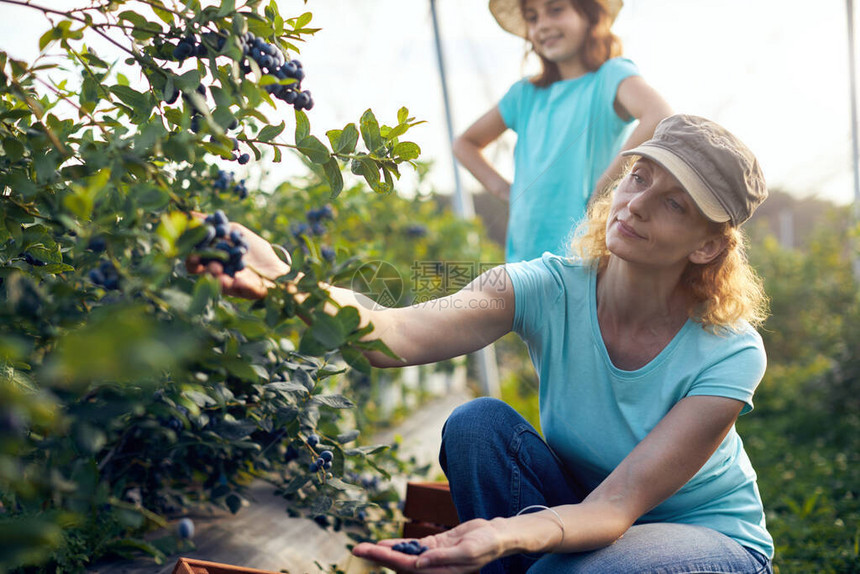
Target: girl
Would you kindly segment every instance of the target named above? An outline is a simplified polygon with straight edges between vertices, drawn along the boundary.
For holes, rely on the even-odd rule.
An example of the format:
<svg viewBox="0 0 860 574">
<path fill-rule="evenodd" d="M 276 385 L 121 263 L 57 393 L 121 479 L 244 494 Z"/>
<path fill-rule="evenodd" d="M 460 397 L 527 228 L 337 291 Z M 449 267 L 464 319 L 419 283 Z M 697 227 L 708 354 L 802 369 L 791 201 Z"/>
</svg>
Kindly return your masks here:
<svg viewBox="0 0 860 574">
<path fill-rule="evenodd" d="M 540 378 L 540 412 L 545 441 L 524 419 L 499 400 L 481 398 L 457 408 L 445 424 L 440 458 L 462 523 L 452 530 L 418 541 L 428 550 L 416 556 L 394 550 L 395 540 L 359 544 L 352 552 L 403 572 L 451 573 L 484 572 L 576 573 L 644 572 L 769 572 L 774 543 L 767 531 L 755 475 L 733 423 L 752 408 L 752 397 L 767 364 L 761 339 L 753 327 L 764 319 L 765 298 L 758 280 L 745 261 L 740 226 L 767 195 L 761 170 L 753 154 L 728 131 L 700 117 L 677 115 L 662 121 L 651 140 L 624 154 L 638 157 L 614 191 L 595 203 L 575 245 L 581 257 L 568 259 L 546 254 L 540 259 L 497 267 L 446 299 L 399 309 L 379 308 L 346 289 L 329 287 L 334 306 L 353 305 L 402 362 L 377 353 L 367 355 L 375 365 L 385 367 L 432 362 L 471 352 L 514 330 L 525 340 Z M 248 269 L 229 277 L 216 262 L 208 265 L 227 293 L 263 298 L 274 283 Z M 274 278 L 289 271 L 266 241 L 235 224 L 249 240 L 248 267 Z M 190 271 L 204 271 L 199 262 L 189 261 Z"/>
<path fill-rule="evenodd" d="M 609 29 L 621 6 L 621 0 L 490 0 L 490 10 L 503 29 L 527 39 L 539 57 L 543 69 L 536 77 L 522 80 L 513 85 L 501 101 L 466 130 L 453 144 L 456 157 L 488 191 L 510 203 L 505 258 L 509 262 L 539 258 L 544 251 L 559 253 L 571 227 L 583 217 L 590 197 L 616 178 L 622 169 L 618 149 L 630 149 L 649 138 L 658 122 L 672 112 L 668 105 L 641 77 L 632 61 L 622 58 L 620 42 Z M 506 181 L 483 157 L 482 150 L 510 128 L 517 133 L 514 183 Z M 634 120 L 640 121 L 631 134 L 630 127 Z"/>
</svg>

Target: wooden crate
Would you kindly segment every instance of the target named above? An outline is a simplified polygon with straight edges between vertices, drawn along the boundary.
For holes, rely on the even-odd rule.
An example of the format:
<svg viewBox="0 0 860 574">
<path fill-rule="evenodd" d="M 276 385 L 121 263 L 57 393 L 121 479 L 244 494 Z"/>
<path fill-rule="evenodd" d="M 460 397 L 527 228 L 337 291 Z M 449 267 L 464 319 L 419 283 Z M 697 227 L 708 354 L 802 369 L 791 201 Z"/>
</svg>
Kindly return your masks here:
<svg viewBox="0 0 860 574">
<path fill-rule="evenodd" d="M 230 565 L 226 564 L 180 557 L 174 567 L 173 574 L 280 574 L 270 571 Z"/>
<path fill-rule="evenodd" d="M 403 529 L 403 537 L 408 538 L 418 538 L 443 532 L 459 524 L 458 515 L 451 496 L 448 482 L 408 482 L 407 487 L 403 513 L 407 520 Z"/>
</svg>

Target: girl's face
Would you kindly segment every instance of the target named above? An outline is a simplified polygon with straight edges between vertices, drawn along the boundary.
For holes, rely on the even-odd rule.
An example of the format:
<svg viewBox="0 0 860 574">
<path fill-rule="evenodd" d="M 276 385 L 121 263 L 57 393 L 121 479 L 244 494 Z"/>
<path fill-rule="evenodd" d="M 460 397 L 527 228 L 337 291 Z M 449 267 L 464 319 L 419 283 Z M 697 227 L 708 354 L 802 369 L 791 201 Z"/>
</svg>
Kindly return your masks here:
<svg viewBox="0 0 860 574">
<path fill-rule="evenodd" d="M 612 254 L 626 261 L 656 268 L 682 270 L 690 262 L 700 264 L 708 262 L 721 253 L 724 243 L 722 237 L 698 209 L 691 197 L 681 186 L 677 179 L 657 164 L 644 158 L 637 161 L 630 172 L 622 181 L 616 189 L 607 223 L 606 234 L 607 247 Z"/>
<path fill-rule="evenodd" d="M 527 25 L 528 39 L 533 45 L 536 52 L 552 62 L 558 64 L 580 59 L 581 52 L 588 30 L 588 22 L 574 7 L 571 0 L 526 0 L 523 4 L 523 16 Z"/>
</svg>

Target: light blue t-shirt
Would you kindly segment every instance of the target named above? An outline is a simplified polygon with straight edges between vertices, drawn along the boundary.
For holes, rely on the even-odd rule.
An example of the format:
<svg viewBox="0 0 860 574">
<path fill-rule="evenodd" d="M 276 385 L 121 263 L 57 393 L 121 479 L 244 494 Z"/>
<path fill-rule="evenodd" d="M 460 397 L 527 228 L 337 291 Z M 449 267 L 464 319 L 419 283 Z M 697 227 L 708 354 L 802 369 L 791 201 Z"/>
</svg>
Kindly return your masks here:
<svg viewBox="0 0 860 574">
<path fill-rule="evenodd" d="M 760 335 L 746 323 L 736 332 L 713 334 L 691 319 L 649 364 L 630 372 L 613 366 L 598 328 L 596 298 L 596 273 L 592 266 L 546 253 L 538 260 L 505 265 L 515 293 L 514 331 L 524 339 L 538 374 L 541 424 L 547 443 L 589 491 L 599 485 L 681 398 L 696 395 L 722 396 L 744 402 L 743 413 L 753 409 L 752 394 L 765 372 L 766 358 Z M 699 525 L 712 528 L 767 556 L 773 557 L 773 540 L 766 529 L 764 513 L 754 471 L 734 426 L 714 453 L 697 474 L 674 495 L 640 518 L 639 522 L 667 522 Z"/>
<path fill-rule="evenodd" d="M 538 258 L 543 252 L 566 253 L 564 243 L 574 225 L 584 216 L 589 198 L 597 181 L 619 151 L 632 128 L 632 119 L 620 119 L 614 108 L 618 85 L 626 78 L 639 73 L 633 62 L 624 58 L 613 58 L 604 63 L 599 69 L 574 79 L 558 81 L 544 88 L 537 87 L 524 78 L 513 85 L 499 103 L 498 108 L 506 126 L 518 134 L 514 154 L 514 179 L 510 191 L 509 214 L 506 245 L 506 261 L 513 262 Z"/>
</svg>

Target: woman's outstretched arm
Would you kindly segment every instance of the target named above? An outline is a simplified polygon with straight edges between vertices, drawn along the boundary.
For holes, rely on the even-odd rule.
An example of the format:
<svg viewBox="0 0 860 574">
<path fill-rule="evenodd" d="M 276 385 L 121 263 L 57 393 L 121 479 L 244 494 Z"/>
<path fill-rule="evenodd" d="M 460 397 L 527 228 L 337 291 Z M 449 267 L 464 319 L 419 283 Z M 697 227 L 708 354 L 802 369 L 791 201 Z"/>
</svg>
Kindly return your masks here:
<svg viewBox="0 0 860 574">
<path fill-rule="evenodd" d="M 326 305 L 326 312 L 336 313 L 339 307 L 354 306 L 360 314 L 362 327 L 372 322 L 374 329 L 367 339 L 381 339 L 402 361 L 377 352 L 368 353 L 367 357 L 376 367 L 391 367 L 430 363 L 462 355 L 482 348 L 507 333 L 512 328 L 514 309 L 514 295 L 510 281 L 503 267 L 497 267 L 482 274 L 456 294 L 403 308 L 389 308 L 381 306 L 365 296 L 348 289 L 327 285 L 322 286 L 329 294 L 331 302 Z M 246 268 L 232 276 L 225 274 L 219 262 L 212 262 L 204 266 L 197 258 L 190 258 L 187 263 L 188 270 L 193 273 L 208 272 L 217 277 L 225 294 L 254 299 L 264 298 L 275 285 L 274 280 L 290 271 L 289 265 L 280 259 L 269 242 L 240 224 L 231 221 L 231 228 L 241 232 L 248 245 L 248 252 L 244 257 Z M 303 298 L 295 283 L 290 283 L 285 287 L 299 299 Z"/>
</svg>

